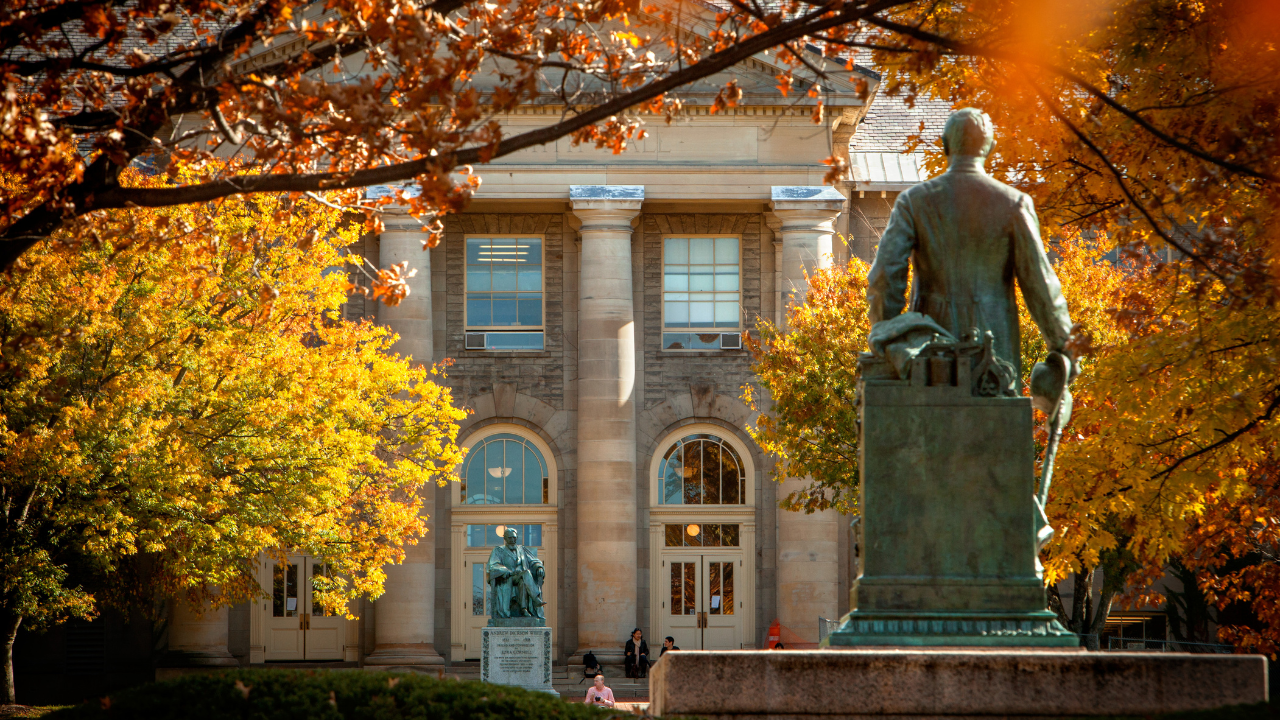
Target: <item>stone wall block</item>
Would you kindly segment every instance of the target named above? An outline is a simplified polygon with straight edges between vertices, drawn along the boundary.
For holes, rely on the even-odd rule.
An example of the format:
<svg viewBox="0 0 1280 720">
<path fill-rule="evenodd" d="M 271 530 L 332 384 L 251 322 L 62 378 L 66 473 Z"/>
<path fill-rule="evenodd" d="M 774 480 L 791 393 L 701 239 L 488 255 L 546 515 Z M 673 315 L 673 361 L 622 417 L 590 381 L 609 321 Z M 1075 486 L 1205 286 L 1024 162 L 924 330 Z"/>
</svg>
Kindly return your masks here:
<svg viewBox="0 0 1280 720">
<path fill-rule="evenodd" d="M 548 404 L 528 395 L 517 392 L 514 405 L 513 416 L 526 420 L 541 429 L 551 418 L 556 412 L 555 408 Z"/>
<path fill-rule="evenodd" d="M 494 412 L 497 417 L 515 417 L 515 405 L 517 392 L 515 384 L 511 383 L 498 382 L 494 384 L 493 392 L 494 404 Z M 518 370 L 524 370 L 527 366 L 518 368 Z"/>
<path fill-rule="evenodd" d="M 676 415 L 677 420 L 694 417 L 694 404 L 692 396 L 687 392 L 681 392 L 679 393 L 673 393 L 668 399 Z"/>
<path fill-rule="evenodd" d="M 716 394 L 716 384 L 703 382 L 705 383 L 692 383 L 689 387 L 689 393 L 692 400 L 692 414 L 697 417 L 712 417 Z"/>
<path fill-rule="evenodd" d="M 468 418 L 466 422 L 470 424 L 497 416 L 495 405 L 495 399 L 493 393 L 485 393 L 471 398 L 470 405 L 474 411 Z"/>
<path fill-rule="evenodd" d="M 721 394 L 715 396 L 714 406 L 711 415 L 720 419 L 736 427 L 743 427 L 745 422 L 752 414 L 749 408 L 740 400 L 732 396 Z"/>
</svg>

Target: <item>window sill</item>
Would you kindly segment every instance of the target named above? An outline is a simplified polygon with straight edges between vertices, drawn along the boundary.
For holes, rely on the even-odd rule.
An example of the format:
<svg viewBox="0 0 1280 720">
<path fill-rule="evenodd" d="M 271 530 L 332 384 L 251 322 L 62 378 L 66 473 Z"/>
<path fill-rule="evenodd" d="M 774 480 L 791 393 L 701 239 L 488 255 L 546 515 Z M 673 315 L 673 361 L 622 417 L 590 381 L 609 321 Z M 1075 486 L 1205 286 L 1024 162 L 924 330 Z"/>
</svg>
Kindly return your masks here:
<svg viewBox="0 0 1280 720">
<path fill-rule="evenodd" d="M 462 354 L 454 358 L 459 360 L 471 357 L 492 356 L 507 357 L 530 358 L 550 358 L 554 357 L 553 353 L 546 351 L 514 350 L 503 350 L 491 349 L 479 350 L 467 350 L 463 349 Z"/>
</svg>

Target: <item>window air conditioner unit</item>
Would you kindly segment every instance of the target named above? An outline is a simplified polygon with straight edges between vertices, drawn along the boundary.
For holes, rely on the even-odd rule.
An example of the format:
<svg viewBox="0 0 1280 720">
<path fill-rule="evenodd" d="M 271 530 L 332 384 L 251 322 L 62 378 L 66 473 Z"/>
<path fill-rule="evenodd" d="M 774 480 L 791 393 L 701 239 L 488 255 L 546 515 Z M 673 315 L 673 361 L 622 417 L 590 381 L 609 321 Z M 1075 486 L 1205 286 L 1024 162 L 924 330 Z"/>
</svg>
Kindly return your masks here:
<svg viewBox="0 0 1280 720">
<path fill-rule="evenodd" d="M 470 333 L 465 333 L 465 350 L 485 350 L 487 341 L 487 333 Z"/>
<path fill-rule="evenodd" d="M 723 333 L 721 336 L 720 346 L 722 350 L 737 350 L 742 348 L 741 333 Z"/>
</svg>

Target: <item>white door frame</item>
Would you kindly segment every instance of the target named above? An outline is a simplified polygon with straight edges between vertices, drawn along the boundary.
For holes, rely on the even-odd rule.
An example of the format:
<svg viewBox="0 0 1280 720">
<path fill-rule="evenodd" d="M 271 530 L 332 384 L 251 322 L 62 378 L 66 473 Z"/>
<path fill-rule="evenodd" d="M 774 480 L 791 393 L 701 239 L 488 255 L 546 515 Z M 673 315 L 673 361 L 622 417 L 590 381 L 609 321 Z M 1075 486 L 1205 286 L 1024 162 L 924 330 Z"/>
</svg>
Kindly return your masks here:
<svg viewBox="0 0 1280 720">
<path fill-rule="evenodd" d="M 266 653 L 266 636 L 269 624 L 272 619 L 272 573 L 277 561 L 274 557 L 264 554 L 259 557 L 258 579 L 267 597 L 255 598 L 250 604 L 250 664 L 260 664 L 267 662 Z M 332 659 L 346 662 L 355 662 L 359 660 L 359 630 L 358 619 L 353 618 L 335 618 L 341 629 L 341 658 Z M 309 589 L 303 583 L 300 587 L 299 602 L 305 609 L 305 603 L 309 601 Z M 288 560 L 303 558 L 303 562 L 309 563 L 313 557 L 299 553 L 289 553 Z M 355 616 L 354 602 L 347 611 Z M 306 658 L 298 658 L 292 661 L 304 662 Z"/>
<path fill-rule="evenodd" d="M 651 574 L 650 623 L 652 636 L 659 641 L 666 635 L 660 631 L 664 622 L 664 614 L 670 611 L 668 558 L 709 555 L 740 559 L 739 572 L 735 574 L 735 594 L 740 605 L 734 610 L 741 623 L 741 647 L 755 648 L 755 619 L 756 569 L 755 557 L 756 529 L 754 508 L 747 506 L 664 506 L 662 510 L 651 509 L 650 546 L 658 551 L 651 556 L 656 558 Z M 739 526 L 739 547 L 665 547 L 665 524 L 704 523 L 735 524 Z"/>
<path fill-rule="evenodd" d="M 661 613 L 668 612 L 669 592 L 666 555 L 732 555 L 736 548 L 665 547 L 665 524 L 726 523 L 738 525 L 741 557 L 741 575 L 735 578 L 735 593 L 741 603 L 741 645 L 745 648 L 756 647 L 756 517 L 754 504 L 757 476 L 750 448 L 733 432 L 721 426 L 709 423 L 692 423 L 669 432 L 655 445 L 649 468 L 650 566 L 650 628 L 646 633 L 660 641 Z M 745 505 L 659 505 L 661 483 L 660 474 L 663 456 L 669 448 L 682 438 L 694 434 L 710 434 L 720 438 L 735 449 L 743 465 Z"/>
</svg>

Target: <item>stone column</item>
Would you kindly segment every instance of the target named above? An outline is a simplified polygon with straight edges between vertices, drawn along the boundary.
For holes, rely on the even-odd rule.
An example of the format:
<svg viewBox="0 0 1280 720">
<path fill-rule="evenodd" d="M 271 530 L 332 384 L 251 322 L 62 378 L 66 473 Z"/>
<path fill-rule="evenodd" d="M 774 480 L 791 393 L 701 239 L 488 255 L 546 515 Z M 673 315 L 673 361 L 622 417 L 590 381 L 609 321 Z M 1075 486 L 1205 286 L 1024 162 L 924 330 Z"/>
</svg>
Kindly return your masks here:
<svg viewBox="0 0 1280 720">
<path fill-rule="evenodd" d="M 365 666 L 412 666 L 441 665 L 445 662 L 434 647 L 436 581 L 435 564 L 435 538 L 437 531 L 435 507 L 436 490 L 435 486 L 424 488 L 422 494 L 422 513 L 428 516 L 427 533 L 414 545 L 405 548 L 406 556 L 402 564 L 386 566 L 385 593 L 376 601 L 374 653 L 365 658 Z M 384 267 L 407 260 L 418 273 L 408 281 L 410 293 L 399 305 L 379 307 L 379 319 L 400 337 L 392 351 L 412 358 L 415 364 L 431 364 L 433 360 L 433 336 L 430 253 L 422 248 L 426 235 L 412 217 L 387 218 L 387 230 L 381 235 L 379 266 Z"/>
<path fill-rule="evenodd" d="M 811 643 L 818 641 L 818 618 L 838 619 L 840 515 L 832 511 L 809 514 L 777 510 L 777 601 L 779 621 Z M 777 232 L 782 242 L 781 283 L 784 308 L 804 302 L 807 295 L 806 275 L 831 265 L 834 225 L 844 202 L 844 196 L 830 187 L 776 187 L 772 188 L 772 211 L 781 225 Z M 790 478 L 778 487 L 778 498 L 783 497 L 809 483 L 807 478 Z"/>
<path fill-rule="evenodd" d="M 578 652 L 592 651 L 600 661 L 619 665 L 623 660 L 622 644 L 637 621 L 636 436 L 635 403 L 636 368 L 631 245 L 632 223 L 641 210 L 644 186 L 571 186 L 572 213 L 580 220 L 581 249 L 579 274 L 577 504 Z"/>
<path fill-rule="evenodd" d="M 171 610 L 168 641 L 169 655 L 164 665 L 171 667 L 233 667 L 239 665 L 239 661 L 231 655 L 228 648 L 229 632 L 229 610 L 226 606 L 213 610 L 206 608 L 202 614 L 183 600 L 175 599 Z"/>
</svg>

